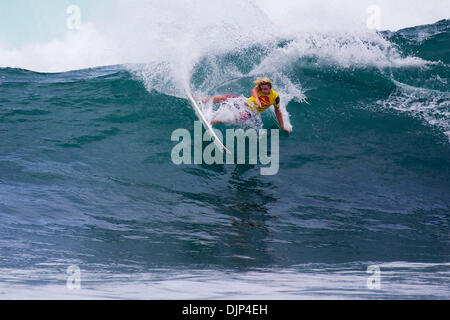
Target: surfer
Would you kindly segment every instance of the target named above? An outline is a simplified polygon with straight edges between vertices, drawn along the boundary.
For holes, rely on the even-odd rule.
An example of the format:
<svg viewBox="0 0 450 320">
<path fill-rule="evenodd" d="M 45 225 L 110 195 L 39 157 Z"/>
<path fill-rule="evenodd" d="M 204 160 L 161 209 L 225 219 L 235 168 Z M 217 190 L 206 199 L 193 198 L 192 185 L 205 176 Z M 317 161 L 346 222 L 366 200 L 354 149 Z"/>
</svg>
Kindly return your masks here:
<svg viewBox="0 0 450 320">
<path fill-rule="evenodd" d="M 292 132 L 285 127 L 280 107 L 280 98 L 277 92 L 273 91 L 273 84 L 271 80 L 265 77 L 256 80 L 254 89 L 252 91 L 252 96 L 247 100 L 246 106 L 249 108 L 239 113 L 241 120 L 247 120 L 253 116 L 266 110 L 272 105 L 274 106 L 277 119 L 282 129 L 287 132 Z M 238 96 L 232 95 L 219 96 L 209 97 L 202 100 L 203 103 L 207 103 L 211 101 L 214 103 L 221 103 L 233 98 L 239 98 Z M 210 123 L 213 125 L 223 123 L 219 120 L 215 120 Z"/>
</svg>

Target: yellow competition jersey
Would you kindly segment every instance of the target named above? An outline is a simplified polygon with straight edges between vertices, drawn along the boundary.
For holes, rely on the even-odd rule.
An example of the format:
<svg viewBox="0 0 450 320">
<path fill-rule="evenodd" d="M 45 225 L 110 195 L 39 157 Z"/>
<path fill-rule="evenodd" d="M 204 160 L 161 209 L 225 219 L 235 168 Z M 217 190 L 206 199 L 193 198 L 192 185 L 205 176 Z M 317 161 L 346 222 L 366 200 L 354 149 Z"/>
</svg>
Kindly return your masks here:
<svg viewBox="0 0 450 320">
<path fill-rule="evenodd" d="M 260 113 L 266 110 L 272 105 L 273 105 L 277 107 L 279 106 L 280 100 L 279 95 L 272 89 L 269 95 L 265 95 L 258 91 L 258 96 L 262 105 L 261 109 L 256 103 L 256 101 L 253 96 L 249 98 L 248 103 L 249 107 L 256 113 Z"/>
</svg>

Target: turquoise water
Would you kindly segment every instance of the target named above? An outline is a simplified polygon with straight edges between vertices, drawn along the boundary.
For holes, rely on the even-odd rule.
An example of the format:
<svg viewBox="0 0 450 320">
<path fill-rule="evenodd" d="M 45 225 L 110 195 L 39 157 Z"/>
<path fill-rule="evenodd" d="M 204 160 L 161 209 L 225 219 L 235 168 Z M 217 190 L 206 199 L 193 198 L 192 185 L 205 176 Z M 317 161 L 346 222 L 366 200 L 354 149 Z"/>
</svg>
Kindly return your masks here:
<svg viewBox="0 0 450 320">
<path fill-rule="evenodd" d="M 432 25 L 381 33 L 384 40 L 391 45 L 383 56 L 395 49 L 398 54 L 387 63 L 377 60 L 369 63 L 356 55 L 343 62 L 340 56 L 322 55 L 320 46 L 303 55 L 294 55 L 298 39 L 283 39 L 271 46 L 254 46 L 200 58 L 191 71 L 190 86 L 201 96 L 216 94 L 249 94 L 258 67 L 264 68 L 265 57 L 289 57 L 281 67 L 269 75 L 274 79 L 293 127 L 292 134 L 280 134 L 280 170 L 276 176 L 260 176 L 260 165 L 173 165 L 170 155 L 175 143 L 169 140 L 173 131 L 181 127 L 192 131 L 196 117 L 187 100 L 169 90 L 149 89 L 149 82 L 137 70 L 139 65 L 120 65 L 49 74 L 14 68 L 0 68 L 0 297 L 5 298 L 42 297 L 123 298 L 448 298 L 450 177 L 449 68 L 450 21 L 444 20 Z M 82 291 L 71 291 L 66 288 L 66 268 L 77 264 L 81 270 Z M 366 268 L 378 264 L 381 270 L 381 290 L 368 289 Z M 218 83 L 207 77 L 218 68 L 238 70 Z M 365 43 L 374 53 L 380 44 Z M 223 131 L 236 125 L 218 126 Z M 353 44 L 343 41 L 342 50 Z M 162 79 L 157 88 L 167 84 Z"/>
</svg>

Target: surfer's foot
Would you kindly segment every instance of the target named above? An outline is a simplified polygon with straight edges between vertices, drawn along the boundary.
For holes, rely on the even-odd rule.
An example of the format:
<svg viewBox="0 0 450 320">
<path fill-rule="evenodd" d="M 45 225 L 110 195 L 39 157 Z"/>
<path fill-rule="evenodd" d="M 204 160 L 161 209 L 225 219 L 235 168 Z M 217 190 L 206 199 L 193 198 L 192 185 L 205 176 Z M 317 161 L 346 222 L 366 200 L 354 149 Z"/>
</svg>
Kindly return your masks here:
<svg viewBox="0 0 450 320">
<path fill-rule="evenodd" d="M 211 123 L 211 125 L 221 124 L 222 122 L 217 120 L 213 120 Z"/>
</svg>

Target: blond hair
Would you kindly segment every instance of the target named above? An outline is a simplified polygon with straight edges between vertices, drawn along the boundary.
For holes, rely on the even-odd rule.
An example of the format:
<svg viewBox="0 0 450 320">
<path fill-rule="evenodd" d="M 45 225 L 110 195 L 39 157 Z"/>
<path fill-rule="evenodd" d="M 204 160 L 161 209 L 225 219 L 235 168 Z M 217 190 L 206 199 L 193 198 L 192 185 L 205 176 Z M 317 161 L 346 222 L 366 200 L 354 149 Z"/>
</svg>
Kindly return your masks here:
<svg viewBox="0 0 450 320">
<path fill-rule="evenodd" d="M 272 82 L 269 78 L 265 77 L 264 77 L 262 78 L 257 79 L 254 83 L 259 89 L 261 87 L 259 86 L 265 85 L 269 85 L 272 90 L 273 84 Z"/>
</svg>

